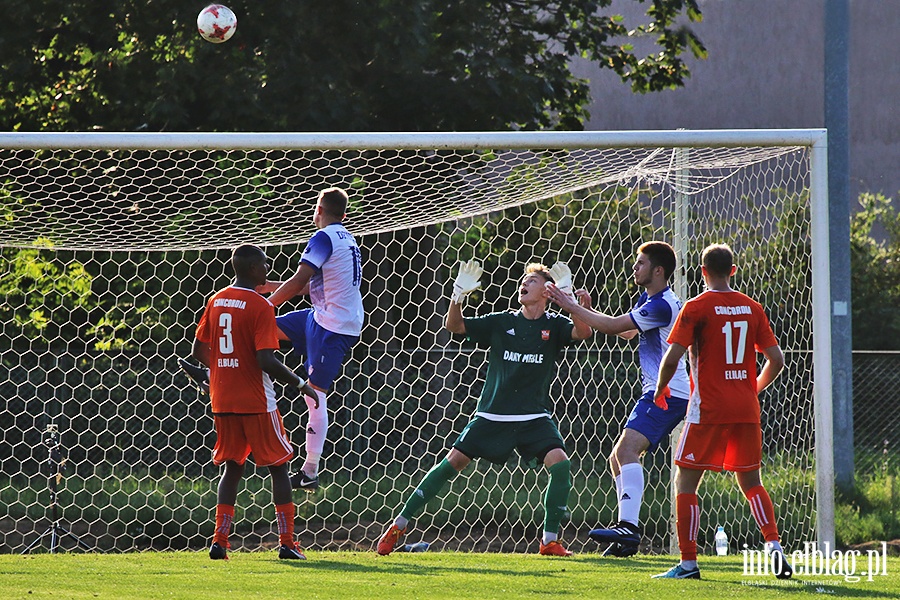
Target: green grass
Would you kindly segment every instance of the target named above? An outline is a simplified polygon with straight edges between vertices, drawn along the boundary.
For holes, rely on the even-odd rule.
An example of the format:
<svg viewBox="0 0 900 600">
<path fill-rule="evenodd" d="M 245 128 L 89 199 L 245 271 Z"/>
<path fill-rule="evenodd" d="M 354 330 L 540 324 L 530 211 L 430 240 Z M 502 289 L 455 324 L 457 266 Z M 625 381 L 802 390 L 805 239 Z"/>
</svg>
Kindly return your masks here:
<svg viewBox="0 0 900 600">
<path fill-rule="evenodd" d="M 567 559 L 542 557 L 535 554 L 500 554 L 447 552 L 404 554 L 381 557 L 372 552 L 309 552 L 309 560 L 302 562 L 279 561 L 272 552 L 232 553 L 230 561 L 212 562 L 204 552 L 129 553 L 125 554 L 70 554 L 0 555 L 0 577 L 3 598 L 32 600 L 41 598 L 98 599 L 296 598 L 315 599 L 395 598 L 399 600 L 425 599 L 429 600 L 470 598 L 480 600 L 519 598 L 677 598 L 681 600 L 721 598 L 795 598 L 807 596 L 900 597 L 900 558 L 889 558 L 886 575 L 849 583 L 839 576 L 798 577 L 785 583 L 770 577 L 742 575 L 742 556 L 701 557 L 702 581 L 663 581 L 650 579 L 651 575 L 668 569 L 675 561 L 674 557 L 641 555 L 628 559 L 605 559 L 596 554 L 583 554 Z M 857 572 L 867 568 L 862 559 Z"/>
</svg>

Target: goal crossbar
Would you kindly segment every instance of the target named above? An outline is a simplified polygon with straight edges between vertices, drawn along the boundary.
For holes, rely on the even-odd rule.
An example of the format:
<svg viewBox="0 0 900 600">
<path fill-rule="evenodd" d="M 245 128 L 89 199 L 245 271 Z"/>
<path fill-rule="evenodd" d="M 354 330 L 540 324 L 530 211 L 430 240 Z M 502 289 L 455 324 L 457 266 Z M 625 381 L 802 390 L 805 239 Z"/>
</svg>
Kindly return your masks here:
<svg viewBox="0 0 900 600">
<path fill-rule="evenodd" d="M 826 129 L 745 129 L 741 130 L 679 130 L 540 132 L 358 133 L 142 133 L 68 132 L 0 133 L 0 148 L 110 149 L 273 149 L 284 150 L 317 149 L 486 149 L 570 148 L 680 147 L 799 146 L 813 147 L 826 141 Z"/>
</svg>

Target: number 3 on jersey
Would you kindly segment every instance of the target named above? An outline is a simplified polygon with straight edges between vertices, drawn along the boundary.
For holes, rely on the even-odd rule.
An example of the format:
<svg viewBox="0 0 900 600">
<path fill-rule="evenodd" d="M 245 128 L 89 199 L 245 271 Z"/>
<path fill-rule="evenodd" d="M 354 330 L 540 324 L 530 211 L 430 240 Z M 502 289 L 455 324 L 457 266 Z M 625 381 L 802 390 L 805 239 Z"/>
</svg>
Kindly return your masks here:
<svg viewBox="0 0 900 600">
<path fill-rule="evenodd" d="M 727 365 L 738 364 L 743 364 L 745 357 L 748 326 L 748 321 L 727 321 L 721 330 L 725 336 L 725 361 Z M 735 330 L 737 330 L 737 334 L 735 337 Z"/>
<path fill-rule="evenodd" d="M 219 315 L 219 320 L 218 324 L 222 329 L 222 334 L 219 338 L 219 350 L 221 354 L 230 354 L 234 352 L 234 346 L 232 332 L 232 314 L 224 312 Z"/>
</svg>

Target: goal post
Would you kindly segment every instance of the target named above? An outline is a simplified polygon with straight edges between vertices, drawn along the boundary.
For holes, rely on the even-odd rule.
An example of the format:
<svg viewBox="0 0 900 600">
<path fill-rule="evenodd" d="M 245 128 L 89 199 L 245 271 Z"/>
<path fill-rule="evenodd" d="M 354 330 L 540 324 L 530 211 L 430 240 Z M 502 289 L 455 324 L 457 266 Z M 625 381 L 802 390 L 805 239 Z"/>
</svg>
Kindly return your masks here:
<svg viewBox="0 0 900 600">
<path fill-rule="evenodd" d="M 784 374 L 763 396 L 764 472 L 788 544 L 834 542 L 834 531 L 826 136 L 825 130 L 397 133 L 0 133 L 0 235 L 3 344 L 0 349 L 0 386 L 7 401 L 7 434 L 0 444 L 4 464 L 18 465 L 0 475 L 0 552 L 18 552 L 46 525 L 47 490 L 41 484 L 45 428 L 56 427 L 67 459 L 58 494 L 61 517 L 71 530 L 100 550 L 200 548 L 209 541 L 217 471 L 209 461 L 214 436 L 208 407 L 177 371 L 175 357 L 189 354 L 194 325 L 207 297 L 230 282 L 228 250 L 242 242 L 262 245 L 272 260 L 272 278 L 290 276 L 311 233 L 316 192 L 335 185 L 351 192 L 347 225 L 363 248 L 366 326 L 328 400 L 332 411 L 320 491 L 297 499 L 303 545 L 315 548 L 371 548 L 414 484 L 440 459 L 473 412 L 484 374 L 486 354 L 441 329 L 453 270 L 459 261 L 477 258 L 486 264 L 481 289 L 473 294 L 464 315 L 514 308 L 516 283 L 527 261 L 568 261 L 577 287 L 587 287 L 599 309 L 618 314 L 631 308 L 639 292 L 629 278 L 636 245 L 651 238 L 672 242 L 681 263 L 672 284 L 684 299 L 700 292 L 699 252 L 707 243 L 725 241 L 736 249 L 737 287 L 763 302 L 788 359 Z M 574 484 L 564 537 L 575 550 L 597 549 L 583 532 L 613 520 L 617 508 L 606 459 L 640 390 L 636 343 L 599 335 L 564 352 L 552 390 L 557 420 L 572 458 Z M 499 468 L 477 462 L 414 522 L 415 531 L 436 548 L 513 551 L 532 550 L 542 517 L 541 497 L 547 474 L 511 462 Z M 701 546 L 711 545 L 715 525 L 726 524 L 735 543 L 758 543 L 758 531 L 735 484 L 721 477 L 707 477 L 701 489 Z M 671 518 L 671 442 L 645 460 L 647 492 L 641 517 L 651 551 L 669 549 Z M 253 550 L 276 542 L 265 470 L 248 469 L 235 520 L 234 546 Z M 294 444 L 303 444 L 304 405 L 285 390 L 279 403 Z M 284 361 L 297 368 L 300 359 L 285 351 Z"/>
</svg>

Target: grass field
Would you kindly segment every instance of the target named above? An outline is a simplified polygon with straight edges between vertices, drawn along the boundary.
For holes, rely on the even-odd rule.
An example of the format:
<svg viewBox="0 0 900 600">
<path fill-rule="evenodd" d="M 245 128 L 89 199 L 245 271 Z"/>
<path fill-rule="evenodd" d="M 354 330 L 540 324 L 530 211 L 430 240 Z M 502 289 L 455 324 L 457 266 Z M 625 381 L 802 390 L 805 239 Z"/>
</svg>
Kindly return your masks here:
<svg viewBox="0 0 900 600">
<path fill-rule="evenodd" d="M 702 580 L 672 581 L 651 580 L 650 576 L 668 569 L 676 560 L 671 556 L 640 555 L 627 559 L 607 559 L 595 554 L 583 554 L 570 558 L 550 558 L 532 554 L 433 552 L 379 556 L 372 552 L 309 552 L 309 561 L 279 561 L 273 552 L 232 553 L 230 561 L 210 561 L 204 552 L 148 552 L 121 554 L 66 554 L 0 555 L 0 597 L 7 599 L 121 599 L 274 598 L 329 599 L 384 598 L 436 600 L 469 598 L 481 600 L 520 598 L 677 598 L 681 600 L 725 598 L 785 598 L 841 596 L 880 598 L 900 598 L 900 558 L 888 558 L 887 574 L 848 583 L 841 575 L 798 576 L 788 581 L 778 581 L 773 576 L 743 575 L 742 556 L 701 557 Z M 857 565 L 857 576 L 867 569 L 864 555 Z"/>
</svg>

